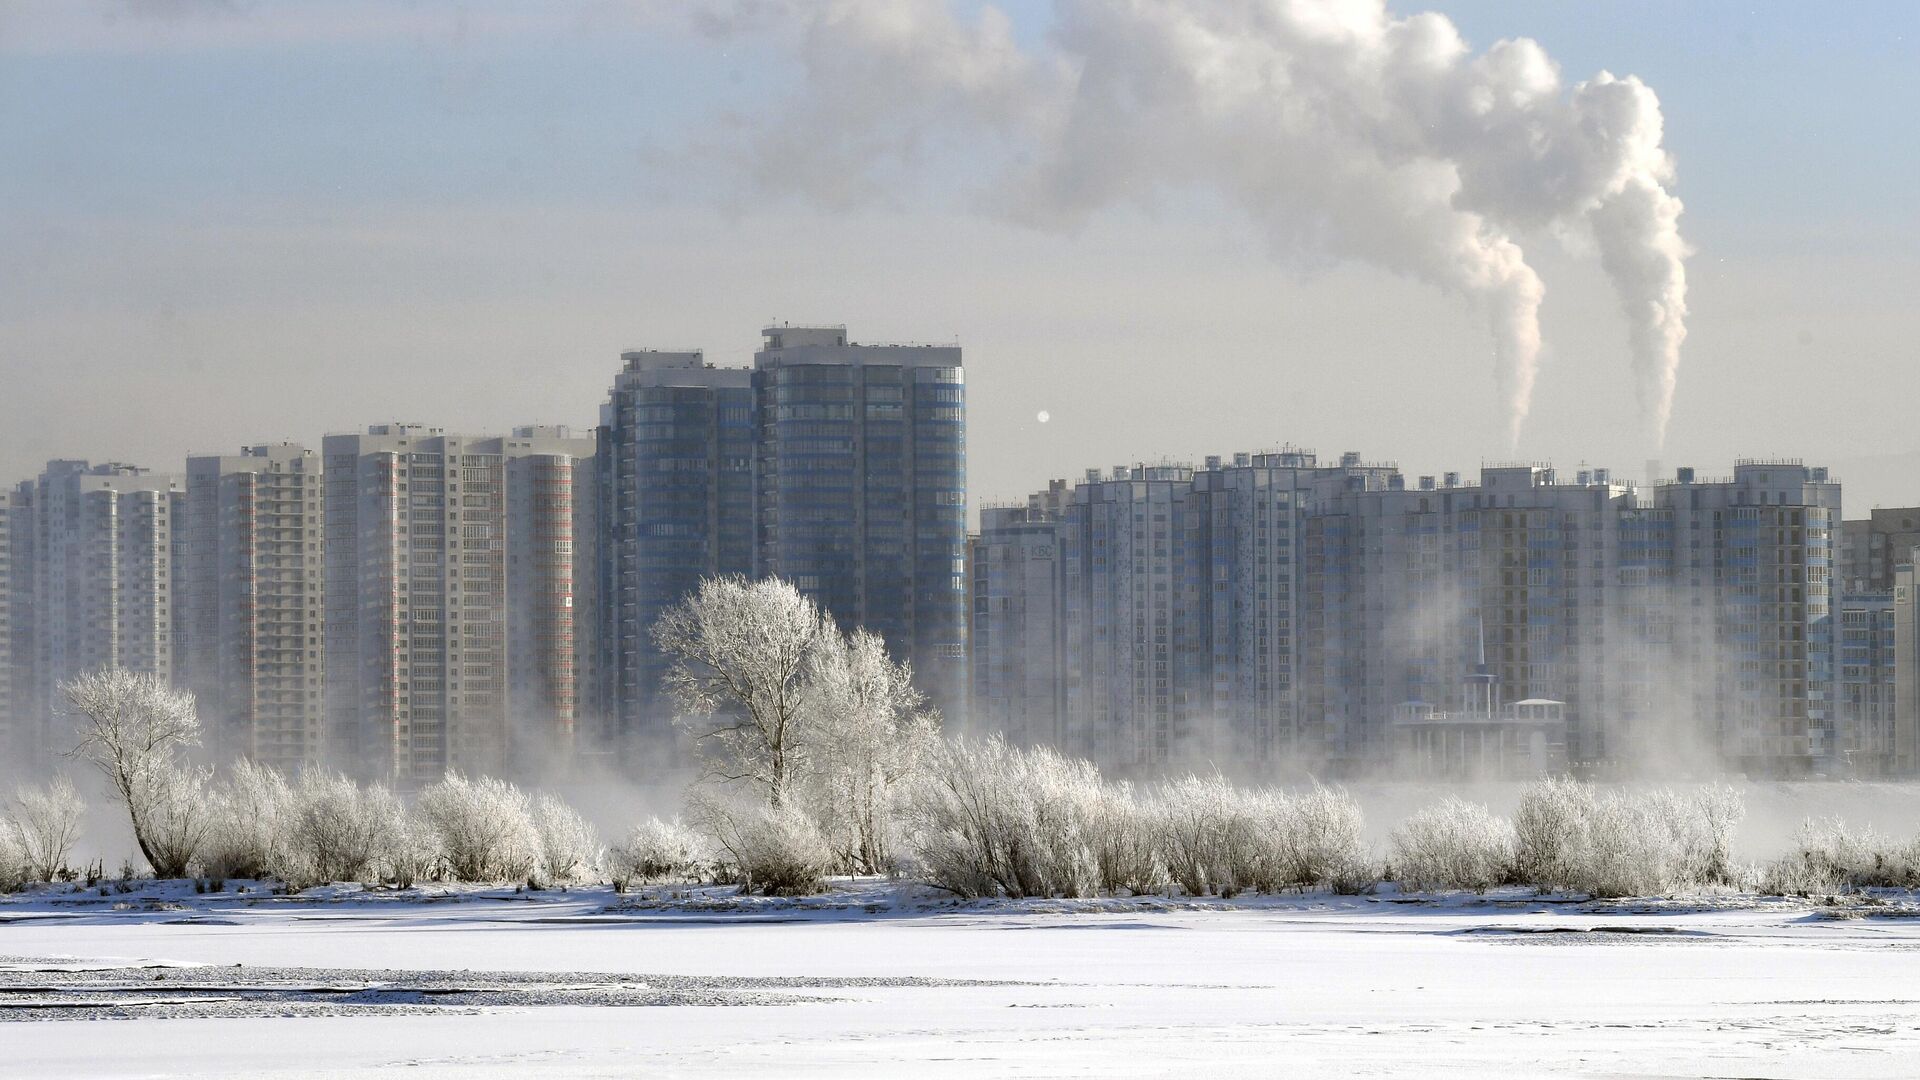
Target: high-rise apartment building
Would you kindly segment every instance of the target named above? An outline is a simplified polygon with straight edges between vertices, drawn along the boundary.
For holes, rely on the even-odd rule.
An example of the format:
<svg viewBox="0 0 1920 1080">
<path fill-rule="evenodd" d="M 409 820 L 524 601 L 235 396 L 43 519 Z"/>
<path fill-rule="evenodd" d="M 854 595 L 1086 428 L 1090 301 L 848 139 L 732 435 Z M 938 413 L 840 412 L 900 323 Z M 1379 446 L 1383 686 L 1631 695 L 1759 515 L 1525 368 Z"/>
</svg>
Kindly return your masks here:
<svg viewBox="0 0 1920 1080">
<path fill-rule="evenodd" d="M 1060 547 L 1066 505 L 1071 494 L 1064 481 L 1052 481 L 1047 492 L 1032 496 L 1024 505 L 982 508 L 982 531 L 970 543 L 969 726 L 981 732 L 999 732 L 1020 745 L 1066 745 L 1066 673 Z"/>
<path fill-rule="evenodd" d="M 659 689 L 666 663 L 649 636 L 658 616 L 694 592 L 703 577 L 753 573 L 755 542 L 753 475 L 756 428 L 751 369 L 709 366 L 699 351 L 668 352 L 637 350 L 625 352 L 597 431 L 601 553 L 601 680 L 595 695 L 612 725 L 611 746 L 628 749 L 666 734 L 673 710 Z"/>
<path fill-rule="evenodd" d="M 407 785 L 430 782 L 451 768 L 472 773 L 525 772 L 551 755 L 568 753 L 580 683 L 592 681 L 580 662 L 595 654 L 575 623 L 577 533 L 592 523 L 592 442 L 557 429 L 522 429 L 510 437 L 467 437 L 413 425 L 379 425 L 361 434 L 325 438 L 326 618 L 328 741 L 343 768 Z"/>
<path fill-rule="evenodd" d="M 1193 744 L 1195 716 L 1184 707 L 1183 667 L 1196 634 L 1198 611 L 1186 544 L 1188 499 L 1194 473 L 1189 465 L 1116 466 L 1106 478 L 1091 470 L 1066 510 L 1061 546 L 1063 615 L 1066 653 L 1066 746 L 1104 766 L 1125 770 L 1167 763 Z"/>
<path fill-rule="evenodd" d="M 1194 563 L 1197 638 L 1187 665 L 1188 707 L 1209 734 L 1211 760 L 1314 763 L 1321 743 L 1320 724 L 1303 706 L 1302 678 L 1306 656 L 1303 611 L 1305 523 L 1326 502 L 1348 492 L 1384 489 L 1397 481 L 1398 471 L 1390 465 L 1362 463 L 1359 453 L 1345 452 L 1336 464 L 1322 464 L 1311 451 L 1287 449 L 1206 459 L 1206 467 L 1195 474 L 1189 510 L 1188 552 Z"/>
<path fill-rule="evenodd" d="M 1741 460 L 1728 480 L 1700 481 L 1686 468 L 1655 489 L 1653 507 L 1671 514 L 1676 631 L 1684 654 L 1697 660 L 1692 713 L 1705 723 L 1721 761 L 1764 774 L 1793 774 L 1839 767 L 1841 750 L 1836 713 L 1835 656 L 1838 591 L 1833 580 L 1837 536 L 1841 520 L 1841 489 L 1824 468 L 1810 468 L 1796 460 Z"/>
<path fill-rule="evenodd" d="M 1916 563 L 1920 563 L 1920 548 L 1915 548 L 1896 565 L 1891 592 L 1895 674 L 1895 698 L 1890 737 L 1891 758 L 1887 773 L 1910 777 L 1920 771 L 1920 573 L 1916 573 Z"/>
<path fill-rule="evenodd" d="M 1106 474 L 1094 469 L 1071 490 L 1061 481 L 1020 508 L 985 508 L 971 569 L 973 714 L 975 725 L 1029 741 L 1049 741 L 1115 770 L 1143 770 L 1308 760 L 1319 749 L 1319 728 L 1303 710 L 1303 525 L 1318 503 L 1344 491 L 1384 486 L 1395 473 L 1390 466 L 1366 465 L 1350 452 L 1336 465 L 1321 465 L 1311 452 L 1288 450 L 1207 459 L 1204 470 L 1176 464 L 1116 466 Z"/>
<path fill-rule="evenodd" d="M 180 478 L 122 464 L 62 460 L 50 462 L 38 478 L 14 492 L 14 508 L 9 511 L 16 615 L 11 619 L 16 653 L 24 642 L 31 651 L 27 674 L 15 663 L 17 741 L 23 754 L 43 754 L 67 749 L 72 741 L 64 724 L 58 685 L 80 673 L 118 667 L 176 680 L 185 672 L 185 617 L 176 604 L 183 548 L 174 535 L 185 497 Z M 24 626 L 18 611 L 27 610 Z"/>
<path fill-rule="evenodd" d="M 0 754 L 13 755 L 24 753 L 22 728 L 31 713 L 26 700 L 16 700 L 16 695 L 26 698 L 26 678 L 31 675 L 23 654 L 30 653 L 29 639 L 15 629 L 17 625 L 23 630 L 31 608 L 24 602 L 31 593 L 20 585 L 20 574 L 31 575 L 31 559 L 16 551 L 20 536 L 32 532 L 29 511 L 31 495 L 17 490 L 0 490 Z"/>
<path fill-rule="evenodd" d="M 595 440 L 559 426 L 518 427 L 503 443 L 506 487 L 507 690 L 511 729 L 510 747 L 516 767 L 536 775 L 565 767 L 583 747 L 582 729 L 603 722 L 591 689 L 598 683 L 602 597 L 595 576 L 599 546 Z"/>
<path fill-rule="evenodd" d="M 1839 600 L 1839 624 L 1836 661 L 1836 713 L 1840 771 L 1849 775 L 1885 775 L 1893 771 L 1895 756 L 1897 651 L 1894 594 L 1890 591 L 1842 594 Z"/>
<path fill-rule="evenodd" d="M 188 614 L 190 653 L 187 683 L 195 694 L 209 745 L 221 756 L 246 757 L 289 773 L 324 761 L 323 650 L 322 461 L 312 450 L 291 443 L 245 447 L 235 455 L 198 455 L 187 458 L 187 510 L 175 533 L 185 539 L 187 572 L 180 588 Z"/>
<path fill-rule="evenodd" d="M 1594 760 L 1628 753 L 1631 734 L 1652 722 L 1643 662 L 1665 642 L 1665 625 L 1645 612 L 1659 609 L 1667 576 L 1660 565 L 1664 543 L 1638 513 L 1631 491 L 1601 470 L 1588 470 L 1563 484 L 1550 467 L 1517 465 L 1483 468 L 1477 484 L 1461 484 L 1458 474 L 1421 478 L 1413 489 L 1396 477 L 1382 488 L 1353 490 L 1323 502 L 1306 523 L 1308 713 L 1322 729 L 1322 749 L 1329 760 L 1353 771 L 1391 765 L 1393 716 L 1406 706 L 1457 707 L 1461 673 L 1483 667 L 1503 699 L 1566 702 L 1575 760 Z"/>
<path fill-rule="evenodd" d="M 699 352 L 627 352 L 602 416 L 600 490 L 604 515 L 602 572 L 607 679 L 601 693 L 615 704 L 618 737 L 628 744 L 664 733 L 673 709 L 659 691 L 665 664 L 649 637 L 659 615 L 691 594 L 702 577 L 732 573 L 785 578 L 847 626 L 860 625 L 881 635 L 895 656 L 912 663 L 919 686 L 949 715 L 963 716 L 966 691 L 964 380 L 958 347 L 851 344 L 843 327 L 769 327 L 752 369 L 711 368 Z"/>
<path fill-rule="evenodd" d="M 882 636 L 895 656 L 912 663 L 918 685 L 943 712 L 964 716 L 966 681 L 965 559 L 966 555 L 965 391 L 961 352 L 957 346 L 850 344 L 844 327 L 767 327 L 754 369 L 758 432 L 755 474 L 757 525 L 756 575 L 786 578 L 828 610 L 844 626 L 860 625 Z"/>
<path fill-rule="evenodd" d="M 1920 507 L 1874 508 L 1866 518 L 1844 521 L 1839 536 L 1837 576 L 1838 587 L 1843 591 L 1870 593 L 1884 592 L 1892 589 L 1895 569 L 1906 562 L 1913 548 L 1920 545 Z"/>
<path fill-rule="evenodd" d="M 1505 761 L 1557 758 L 1562 744 L 1575 765 L 1607 772 L 1663 763 L 1791 775 L 1845 767 L 1847 757 L 1836 707 L 1831 531 L 1839 508 L 1839 485 L 1797 462 L 1741 461 L 1730 479 L 1702 482 L 1686 470 L 1647 493 L 1591 468 L 1564 479 L 1544 465 L 1489 466 L 1472 485 L 1451 474 L 1408 482 L 1389 466 L 1363 466 L 1354 454 L 1325 467 L 1300 450 L 1209 460 L 1204 470 L 1148 465 L 1090 474 L 1057 522 L 1007 509 L 986 515 L 974 570 L 975 692 L 996 724 L 1023 731 L 1026 709 L 1045 717 L 1049 697 L 1033 685 L 1053 671 L 1064 696 L 1060 742 L 1108 767 L 1136 769 L 1208 763 L 1282 762 L 1355 772 L 1393 765 L 1411 716 L 1429 759 L 1452 762 L 1469 727 Z M 1059 658 L 996 651 L 1047 621 L 1035 608 L 1051 602 L 1061 623 Z M 1059 538 L 1058 600 L 1041 557 L 1050 532 Z M 1523 723 L 1545 718 L 1553 730 L 1544 756 Z M 1485 691 L 1462 700 L 1463 685 Z"/>
</svg>

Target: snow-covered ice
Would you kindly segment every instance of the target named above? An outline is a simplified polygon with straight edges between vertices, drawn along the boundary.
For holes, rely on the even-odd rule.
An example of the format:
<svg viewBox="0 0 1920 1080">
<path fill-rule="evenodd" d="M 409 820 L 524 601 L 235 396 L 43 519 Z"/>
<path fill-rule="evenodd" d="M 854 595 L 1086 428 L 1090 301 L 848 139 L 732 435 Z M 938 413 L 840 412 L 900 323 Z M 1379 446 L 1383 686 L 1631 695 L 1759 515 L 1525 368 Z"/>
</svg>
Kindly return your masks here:
<svg viewBox="0 0 1920 1080">
<path fill-rule="evenodd" d="M 295 900 L 249 896 L 114 897 L 77 908 L 46 897 L 0 904 L 0 1000 L 59 982 L 129 994 L 150 978 L 216 1001 L 117 1009 L 115 1017 L 0 1024 L 0 1075 L 128 1077 L 276 1075 L 470 1077 L 817 1075 L 1113 1076 L 1280 1066 L 1290 1075 L 1882 1077 L 1920 1075 L 1920 920 L 1885 917 L 1888 907 L 1845 908 L 1731 897 L 1709 904 L 1566 904 L 1520 896 L 1416 905 L 1387 897 L 1261 898 L 1230 903 L 1148 900 L 952 905 L 930 893 L 865 884 L 802 903 L 729 899 L 718 889 L 671 901 L 622 900 L 601 889 L 535 894 L 420 889 L 409 899 L 368 899 L 347 888 Z M 274 995 L 289 988 L 420 990 L 427 986 L 486 991 L 437 1004 L 434 995 L 373 994 L 347 1010 Z M 262 991 L 249 1003 L 220 997 L 235 985 Z"/>
</svg>

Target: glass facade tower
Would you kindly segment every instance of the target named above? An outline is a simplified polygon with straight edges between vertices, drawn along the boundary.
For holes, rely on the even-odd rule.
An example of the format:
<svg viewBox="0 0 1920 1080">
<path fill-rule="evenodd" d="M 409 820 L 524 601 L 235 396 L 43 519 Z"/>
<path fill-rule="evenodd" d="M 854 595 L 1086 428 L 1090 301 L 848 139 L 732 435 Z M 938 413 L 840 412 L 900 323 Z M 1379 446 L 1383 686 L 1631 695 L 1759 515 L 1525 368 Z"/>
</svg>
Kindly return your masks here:
<svg viewBox="0 0 1920 1080">
<path fill-rule="evenodd" d="M 964 379 L 958 346 L 849 344 L 844 327 L 769 327 L 753 373 L 760 436 L 756 453 L 757 575 L 786 578 L 828 610 L 843 627 L 862 626 L 883 636 L 892 654 L 913 664 L 918 684 L 946 715 L 959 718 L 965 711 L 965 582 L 966 532 Z"/>
<path fill-rule="evenodd" d="M 648 637 L 658 616 L 693 592 L 704 576 L 752 573 L 754 550 L 754 393 L 748 368 L 712 368 L 698 351 L 633 350 L 622 354 L 623 365 L 603 409 L 599 438 L 600 529 L 603 609 L 598 713 L 611 718 L 607 749 L 630 748 L 669 733 L 672 711 L 658 690 L 666 664 Z"/>
</svg>

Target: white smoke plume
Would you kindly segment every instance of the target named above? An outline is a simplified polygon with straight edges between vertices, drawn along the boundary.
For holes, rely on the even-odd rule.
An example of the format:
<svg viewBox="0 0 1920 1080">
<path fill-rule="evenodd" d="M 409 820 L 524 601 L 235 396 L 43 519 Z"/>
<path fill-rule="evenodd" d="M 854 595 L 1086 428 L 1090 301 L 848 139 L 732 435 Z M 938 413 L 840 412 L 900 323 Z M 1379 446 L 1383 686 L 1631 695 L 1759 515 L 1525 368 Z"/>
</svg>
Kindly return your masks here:
<svg viewBox="0 0 1920 1080">
<path fill-rule="evenodd" d="M 1045 45 L 1022 48 L 1002 10 L 988 5 L 965 17 L 943 0 L 737 0 L 699 5 L 695 23 L 713 35 L 770 34 L 797 50 L 807 81 L 783 115 L 753 129 L 750 160 L 763 189 L 790 189 L 836 206 L 878 196 L 902 170 L 979 157 L 977 136 L 992 135 L 1003 170 L 983 197 L 997 211 L 1042 226 L 1071 227 L 1105 206 L 1195 190 L 1217 193 L 1239 206 L 1279 255 L 1362 260 L 1472 299 L 1490 322 L 1498 389 L 1512 439 L 1517 439 L 1531 402 L 1541 349 L 1539 313 L 1544 291 L 1519 238 L 1590 237 L 1621 297 L 1648 436 L 1657 445 L 1665 436 L 1685 328 L 1685 256 L 1657 98 L 1639 79 L 1603 73 L 1567 88 L 1554 61 L 1531 39 L 1504 40 L 1475 55 L 1443 15 L 1394 16 L 1380 0 L 1057 0 Z"/>
</svg>

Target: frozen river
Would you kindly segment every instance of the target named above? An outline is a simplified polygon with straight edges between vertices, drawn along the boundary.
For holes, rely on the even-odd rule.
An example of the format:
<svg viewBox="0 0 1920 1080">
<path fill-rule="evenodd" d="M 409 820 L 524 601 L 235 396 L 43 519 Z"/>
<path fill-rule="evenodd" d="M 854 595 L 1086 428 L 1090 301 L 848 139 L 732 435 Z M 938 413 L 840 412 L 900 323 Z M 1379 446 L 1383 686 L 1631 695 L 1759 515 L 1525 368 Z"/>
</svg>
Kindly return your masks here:
<svg viewBox="0 0 1920 1080">
<path fill-rule="evenodd" d="M 1115 1076 L 1282 1066 L 1288 1075 L 1881 1077 L 1920 1075 L 1920 920 L 1833 919 L 1784 903 L 1741 910 L 1651 913 L 1536 903 L 1426 907 L 1365 899 L 1300 900 L 1238 909 L 995 910 L 603 915 L 604 891 L 526 900 L 251 907 L 211 898 L 184 911 L 78 914 L 0 909 L 10 1013 L 38 1019 L 0 1024 L 0 1074 L 12 1076 L 633 1076 L 830 1075 Z"/>
</svg>

